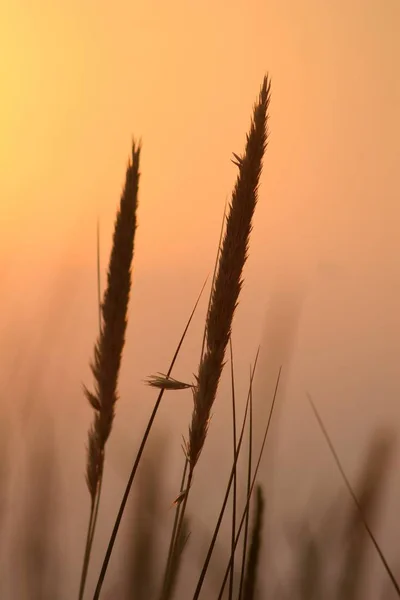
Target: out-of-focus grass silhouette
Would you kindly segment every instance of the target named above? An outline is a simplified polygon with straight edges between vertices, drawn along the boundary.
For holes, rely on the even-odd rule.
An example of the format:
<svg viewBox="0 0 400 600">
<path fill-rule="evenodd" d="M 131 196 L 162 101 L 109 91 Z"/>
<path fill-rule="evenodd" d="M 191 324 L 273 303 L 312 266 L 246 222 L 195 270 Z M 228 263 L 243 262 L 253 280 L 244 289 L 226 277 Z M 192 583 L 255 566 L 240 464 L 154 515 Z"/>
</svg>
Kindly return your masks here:
<svg viewBox="0 0 400 600">
<path fill-rule="evenodd" d="M 292 567 L 284 584 L 276 582 L 275 591 L 267 593 L 257 585 L 257 569 L 268 569 L 269 565 L 259 563 L 259 550 L 263 537 L 263 514 L 267 508 L 262 488 L 257 485 L 244 581 L 241 597 L 247 600 L 270 598 L 277 600 L 287 599 L 312 600 L 327 598 L 333 600 L 360 600 L 365 597 L 365 588 L 369 567 L 368 555 L 372 548 L 371 540 L 351 499 L 342 496 L 340 503 L 336 502 L 326 514 L 324 520 L 315 519 L 319 526 L 307 515 L 299 515 L 299 526 L 291 539 Z M 57 462 L 49 426 L 43 426 L 40 436 L 34 431 L 27 448 L 25 490 L 22 512 L 11 537 L 12 543 L 11 577 L 8 594 L 2 584 L 2 598 L 44 600 L 63 598 L 63 566 L 58 525 L 60 514 L 57 510 Z M 120 578 L 103 597 L 123 600 L 157 598 L 160 590 L 163 567 L 158 550 L 160 539 L 158 521 L 168 501 L 163 492 L 163 448 L 160 442 L 153 445 L 142 464 L 138 478 L 136 500 L 130 503 L 125 525 L 123 563 L 119 571 Z M 377 519 L 394 446 L 392 436 L 379 434 L 372 439 L 354 492 L 371 529 Z M 219 584 L 224 570 L 222 549 L 220 545 L 218 565 L 213 565 L 211 577 L 217 598 Z M 7 490 L 7 474 L 12 471 L 12 465 L 3 454 L 2 489 Z M 380 598 L 385 599 L 394 598 L 392 586 L 384 582 Z M 0 516 L 3 525 L 13 506 L 3 502 Z M 239 573 L 236 569 L 233 597 L 239 598 Z M 225 561 L 230 557 L 230 541 L 225 540 Z M 192 597 L 192 591 L 188 591 L 182 598 Z"/>
<path fill-rule="evenodd" d="M 365 587 L 369 568 L 368 554 L 374 549 L 370 536 L 360 516 L 360 509 L 369 529 L 373 529 L 378 516 L 383 491 L 389 471 L 394 447 L 394 438 L 388 433 L 378 432 L 372 439 L 358 480 L 352 492 L 357 499 L 359 510 L 355 505 L 351 497 L 342 497 L 340 503 L 333 504 L 324 516 L 322 522 L 313 523 L 308 516 L 304 516 L 299 525 L 296 536 L 292 537 L 294 567 L 288 592 L 290 598 L 297 598 L 301 600 L 312 600 L 322 598 L 332 598 L 332 600 L 360 600 L 365 597 L 366 591 Z M 393 584 L 388 589 L 385 584 L 387 598 L 393 597 Z"/>
<path fill-rule="evenodd" d="M 60 467 L 55 456 L 55 446 L 50 425 L 42 420 L 39 432 L 34 430 L 30 444 L 29 450 L 26 454 L 27 477 L 25 483 L 25 505 L 20 533 L 23 550 L 21 557 L 27 586 L 26 596 L 36 600 L 49 600 L 59 597 L 62 591 L 62 565 L 59 545 L 61 541 L 57 532 L 59 515 L 57 511 L 58 494 L 57 475 Z"/>
<path fill-rule="evenodd" d="M 126 527 L 125 539 L 126 551 L 124 555 L 124 567 L 125 575 L 124 596 L 127 600 L 134 597 L 140 600 L 155 596 L 159 582 L 157 576 L 157 546 L 159 542 L 158 529 L 158 522 L 163 495 L 163 479 L 164 467 L 162 441 L 158 440 L 157 446 L 153 446 L 152 451 L 146 454 L 143 460 L 142 468 L 138 476 L 137 495 L 135 499 L 135 503 L 131 503 L 131 508 Z"/>
</svg>

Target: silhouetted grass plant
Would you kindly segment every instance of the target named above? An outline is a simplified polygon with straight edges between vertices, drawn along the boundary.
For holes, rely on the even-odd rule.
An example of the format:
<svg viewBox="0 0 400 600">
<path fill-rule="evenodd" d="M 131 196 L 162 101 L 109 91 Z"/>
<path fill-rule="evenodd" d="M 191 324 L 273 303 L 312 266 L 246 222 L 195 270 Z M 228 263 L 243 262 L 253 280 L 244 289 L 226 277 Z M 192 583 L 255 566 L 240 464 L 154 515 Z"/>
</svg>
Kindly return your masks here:
<svg viewBox="0 0 400 600">
<path fill-rule="evenodd" d="M 140 145 L 136 146 L 133 141 L 131 160 L 128 165 L 125 184 L 115 222 L 113 242 L 108 271 L 107 284 L 101 308 L 101 313 L 99 337 L 94 350 L 94 359 L 90 366 L 94 377 L 94 393 L 84 387 L 85 394 L 94 411 L 94 420 L 88 435 L 87 481 L 91 502 L 90 514 L 80 588 L 79 599 L 83 598 L 100 499 L 104 465 L 105 446 L 111 432 L 118 395 L 117 387 L 127 324 L 127 314 L 131 285 L 131 268 L 137 219 L 136 215 L 138 200 Z"/>
<path fill-rule="evenodd" d="M 192 522 L 186 513 L 195 470 L 205 444 L 229 343 L 232 408 L 233 458 L 218 516 L 195 588 L 183 597 L 197 600 L 200 596 L 230 497 L 232 501 L 230 548 L 220 586 L 215 589 L 215 598 L 222 599 L 227 592 L 228 600 L 256 600 L 265 505 L 266 494 L 256 482 L 275 407 L 281 374 L 280 369 L 260 448 L 254 448 L 253 431 L 253 381 L 258 359 L 258 350 L 252 368 L 242 424 L 237 423 L 237 402 L 232 334 L 232 325 L 243 282 L 243 277 L 268 135 L 267 126 L 271 84 L 266 75 L 254 109 L 243 155 L 233 154 L 238 173 L 230 204 L 224 213 L 207 311 L 198 369 L 192 383 L 176 380 L 171 374 L 205 286 L 205 282 L 187 321 L 168 369 L 147 378 L 146 383 L 159 392 L 134 460 L 107 547 L 92 599 L 99 599 L 115 543 L 136 475 L 164 393 L 191 391 L 193 399 L 193 409 L 187 438 L 184 442 L 183 473 L 175 502 L 175 516 L 163 575 L 158 582 L 159 565 L 155 563 L 158 529 L 156 508 L 162 495 L 158 461 L 146 460 L 138 484 L 139 492 L 133 515 L 134 527 L 128 530 L 122 587 L 118 587 L 117 597 L 123 600 L 156 597 L 165 600 L 174 598 Z M 105 291 L 101 301 L 99 245 L 99 228 L 97 232 L 97 257 L 99 332 L 91 365 L 94 383 L 94 392 L 85 387 L 83 391 L 95 414 L 88 435 L 86 479 L 91 502 L 78 596 L 79 600 L 84 599 L 100 501 L 107 442 L 112 432 L 118 397 L 118 380 L 125 342 L 137 216 L 141 146 L 133 142 L 125 183 L 116 217 Z M 343 556 L 342 569 L 334 590 L 330 587 L 330 597 L 342 600 L 359 600 L 362 593 L 361 581 L 366 568 L 365 556 L 366 545 L 372 542 L 396 594 L 400 597 L 400 587 L 369 525 L 376 514 L 377 499 L 383 482 L 391 447 L 382 439 L 372 446 L 366 467 L 355 492 L 346 476 L 319 414 L 312 402 L 313 410 L 353 502 L 346 524 L 346 550 Z M 29 498 L 24 529 L 24 556 L 27 586 L 26 597 L 39 600 L 56 599 L 60 593 L 59 571 L 61 563 L 55 551 L 51 492 L 56 470 L 50 460 L 51 449 L 47 456 L 31 457 L 30 473 L 37 479 Z M 321 541 L 305 533 L 296 564 L 298 576 L 289 597 L 304 600 L 314 600 L 327 597 L 324 576 L 327 558 L 321 549 Z M 245 458 L 247 469 L 244 506 L 240 509 L 238 501 L 238 462 L 243 453 L 245 428 L 248 432 L 248 445 Z M 270 595 L 276 600 L 286 597 L 284 587 Z M 239 569 L 236 560 L 240 540 L 242 547 Z M 252 523 L 249 509 L 256 489 Z"/>
</svg>

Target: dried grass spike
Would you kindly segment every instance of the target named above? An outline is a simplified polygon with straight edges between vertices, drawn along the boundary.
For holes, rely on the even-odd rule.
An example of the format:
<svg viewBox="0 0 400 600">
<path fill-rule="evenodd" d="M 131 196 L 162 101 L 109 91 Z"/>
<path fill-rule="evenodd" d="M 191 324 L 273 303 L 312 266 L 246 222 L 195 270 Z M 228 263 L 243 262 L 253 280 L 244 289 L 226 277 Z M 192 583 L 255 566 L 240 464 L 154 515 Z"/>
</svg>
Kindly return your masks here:
<svg viewBox="0 0 400 600">
<path fill-rule="evenodd" d="M 243 157 L 233 154 L 239 163 L 240 168 L 233 193 L 219 260 L 218 268 L 206 322 L 206 347 L 198 369 L 197 385 L 194 391 L 194 407 L 189 432 L 189 447 L 190 469 L 193 470 L 198 460 L 206 438 L 210 412 L 215 399 L 224 364 L 225 351 L 230 336 L 234 313 L 237 306 L 242 285 L 242 273 L 247 257 L 249 238 L 252 227 L 252 220 L 258 198 L 258 189 L 262 166 L 262 161 L 267 143 L 267 114 L 270 98 L 270 82 L 266 75 L 261 89 L 258 102 L 254 107 L 252 120 Z"/>
<path fill-rule="evenodd" d="M 123 350 L 125 343 L 125 335 L 127 323 L 127 314 L 131 285 L 131 265 L 133 256 L 134 242 L 136 227 L 136 214 L 138 199 L 140 145 L 136 146 L 134 141 L 132 147 L 132 157 L 128 164 L 125 183 L 115 223 L 112 249 L 108 268 L 107 285 L 101 307 L 102 315 L 102 325 L 100 334 L 94 350 L 94 359 L 91 364 L 91 368 L 94 378 L 94 394 L 85 388 L 85 394 L 92 407 L 98 412 L 93 425 L 93 430 L 96 434 L 91 443 L 95 442 L 99 445 L 98 454 L 103 450 L 110 434 L 115 412 L 115 405 L 118 398 L 117 385 Z"/>
<path fill-rule="evenodd" d="M 193 387 L 192 384 L 185 383 L 168 376 L 162 373 L 158 373 L 158 375 L 149 376 L 146 382 L 148 386 L 154 387 L 158 389 L 171 390 L 181 390 L 191 388 Z"/>
</svg>

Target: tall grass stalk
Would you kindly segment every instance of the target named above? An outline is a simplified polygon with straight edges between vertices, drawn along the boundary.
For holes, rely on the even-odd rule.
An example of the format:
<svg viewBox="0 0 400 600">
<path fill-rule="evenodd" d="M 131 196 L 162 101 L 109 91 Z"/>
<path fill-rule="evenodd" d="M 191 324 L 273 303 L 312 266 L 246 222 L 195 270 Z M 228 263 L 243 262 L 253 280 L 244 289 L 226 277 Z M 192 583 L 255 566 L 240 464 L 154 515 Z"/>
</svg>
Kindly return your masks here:
<svg viewBox="0 0 400 600">
<path fill-rule="evenodd" d="M 189 476 L 190 481 L 204 444 L 209 423 L 210 414 L 216 395 L 224 364 L 225 351 L 230 337 L 233 318 L 243 282 L 242 273 L 247 257 L 249 238 L 252 227 L 252 220 L 258 198 L 258 189 L 262 166 L 262 162 L 267 142 L 267 114 L 270 98 L 270 81 L 265 76 L 260 94 L 259 101 L 255 106 L 251 125 L 243 158 L 236 157 L 238 161 L 239 172 L 233 194 L 227 221 L 210 308 L 206 323 L 206 348 L 199 366 L 193 397 L 194 405 L 188 440 Z"/>
<path fill-rule="evenodd" d="M 85 395 L 93 409 L 95 414 L 88 436 L 88 450 L 86 478 L 91 500 L 89 523 L 79 593 L 79 600 L 83 599 L 100 499 L 104 465 L 105 446 L 111 431 L 115 413 L 115 407 L 118 397 L 118 381 L 127 324 L 127 315 L 131 285 L 131 269 L 134 247 L 134 240 L 137 224 L 137 214 L 140 158 L 141 146 L 133 141 L 130 160 L 126 172 L 125 183 L 116 217 L 111 254 L 108 268 L 107 285 L 101 307 L 100 333 L 94 349 L 94 360 L 90 364 L 94 380 L 94 393 L 84 387 Z"/>
<path fill-rule="evenodd" d="M 195 468 L 202 450 L 209 426 L 211 410 L 216 397 L 218 387 L 223 368 L 226 348 L 231 334 L 232 322 L 243 282 L 242 273 L 247 258 L 249 239 L 252 227 L 252 221 L 258 198 L 258 189 L 262 168 L 262 163 L 267 143 L 267 130 L 268 110 L 270 99 L 270 80 L 265 75 L 257 103 L 254 107 L 250 130 L 247 135 L 245 150 L 243 157 L 234 154 L 235 162 L 239 170 L 231 202 L 218 265 L 218 269 L 209 312 L 206 321 L 206 342 L 204 354 L 200 362 L 193 392 L 193 401 L 194 405 L 186 449 L 186 455 L 189 465 L 186 489 L 182 504 L 177 531 L 177 539 L 186 508 Z"/>
</svg>

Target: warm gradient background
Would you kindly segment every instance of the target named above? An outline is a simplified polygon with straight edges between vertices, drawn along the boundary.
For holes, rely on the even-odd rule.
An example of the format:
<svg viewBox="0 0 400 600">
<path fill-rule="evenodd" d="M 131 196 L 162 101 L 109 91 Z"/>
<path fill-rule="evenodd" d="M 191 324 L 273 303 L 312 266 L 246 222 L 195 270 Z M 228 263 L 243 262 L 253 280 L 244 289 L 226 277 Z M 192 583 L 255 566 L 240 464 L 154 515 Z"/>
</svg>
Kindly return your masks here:
<svg viewBox="0 0 400 600">
<path fill-rule="evenodd" d="M 143 140 L 139 216 L 128 340 L 121 381 L 121 399 L 110 450 L 100 531 L 98 561 L 137 444 L 155 397 L 141 382 L 146 375 L 166 369 L 192 304 L 207 274 L 212 270 L 224 204 L 233 187 L 237 171 L 229 158 L 243 149 L 253 103 L 266 70 L 272 77 L 270 136 L 241 304 L 236 317 L 234 339 L 239 390 L 245 390 L 249 366 L 260 340 L 264 344 L 256 395 L 260 414 L 266 413 L 271 382 L 281 361 L 288 367 L 275 460 L 274 521 L 303 505 L 316 483 L 335 493 L 342 485 L 306 402 L 305 391 L 313 393 L 350 475 L 358 465 L 371 432 L 381 424 L 400 429 L 400 270 L 399 266 L 400 132 L 400 5 L 397 0 L 303 0 L 163 1 L 17 0 L 0 3 L 0 315 L 1 397 L 5 427 L 15 426 L 14 461 L 16 465 L 28 423 L 46 435 L 40 409 L 46 406 L 53 417 L 64 497 L 63 544 L 66 556 L 73 549 L 65 599 L 74 594 L 88 508 L 84 477 L 86 431 L 92 415 L 81 392 L 81 382 L 90 383 L 88 364 L 97 331 L 96 292 L 96 219 L 100 219 L 102 265 L 107 264 L 115 211 L 123 181 L 132 135 Z M 197 480 L 199 504 L 192 529 L 209 527 L 219 502 L 221 481 L 230 457 L 229 402 L 224 392 L 216 408 L 209 442 Z M 157 426 L 170 442 L 166 477 L 166 508 L 174 497 L 180 474 L 180 435 L 186 431 L 191 408 L 189 394 L 166 399 Z M 394 565 L 396 560 L 400 474 L 393 470 L 380 536 L 383 548 Z M 175 373 L 185 380 L 196 370 L 205 308 L 204 300 Z M 383 574 L 374 554 L 371 560 L 379 577 Z M 167 526 L 172 515 L 164 509 Z"/>
</svg>

